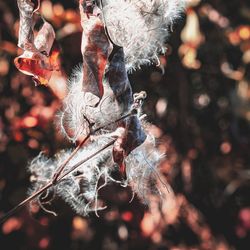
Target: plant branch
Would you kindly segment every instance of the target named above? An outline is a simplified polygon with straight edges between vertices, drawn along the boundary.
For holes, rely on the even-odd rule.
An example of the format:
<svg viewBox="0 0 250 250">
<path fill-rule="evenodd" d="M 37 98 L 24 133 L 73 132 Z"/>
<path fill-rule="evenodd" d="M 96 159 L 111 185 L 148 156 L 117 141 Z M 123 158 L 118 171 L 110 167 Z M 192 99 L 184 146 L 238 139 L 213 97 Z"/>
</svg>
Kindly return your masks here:
<svg viewBox="0 0 250 250">
<path fill-rule="evenodd" d="M 108 143 L 100 149 L 88 157 L 72 166 L 67 172 L 63 173 L 63 171 L 72 158 L 74 157 L 79 150 L 90 137 L 92 135 L 104 128 L 120 121 L 137 114 L 137 110 L 136 109 L 132 109 L 129 113 L 121 117 L 114 121 L 108 123 L 95 129 L 90 129 L 90 131 L 88 134 L 79 144 L 74 150 L 71 154 L 58 169 L 54 175 L 51 181 L 49 182 L 43 187 L 31 195 L 21 202 L 16 206 L 0 218 L 0 224 L 1 224 L 18 210 L 38 196 L 51 187 L 55 185 L 65 177 L 80 166 L 94 157 L 110 146 L 113 145 L 116 140 L 117 139 L 115 139 Z"/>
<path fill-rule="evenodd" d="M 105 145 L 100 149 L 92 154 L 86 158 L 84 160 L 80 161 L 71 167 L 70 170 L 69 170 L 57 178 L 56 181 L 53 180 L 49 182 L 43 187 L 31 195 L 16 206 L 4 215 L 0 220 L 0 224 L 1 224 L 18 210 L 38 196 L 51 187 L 55 185 L 59 182 L 65 177 L 71 173 L 83 164 L 90 160 L 91 159 L 96 156 L 107 148 L 115 143 L 116 139 L 114 139 Z"/>
</svg>

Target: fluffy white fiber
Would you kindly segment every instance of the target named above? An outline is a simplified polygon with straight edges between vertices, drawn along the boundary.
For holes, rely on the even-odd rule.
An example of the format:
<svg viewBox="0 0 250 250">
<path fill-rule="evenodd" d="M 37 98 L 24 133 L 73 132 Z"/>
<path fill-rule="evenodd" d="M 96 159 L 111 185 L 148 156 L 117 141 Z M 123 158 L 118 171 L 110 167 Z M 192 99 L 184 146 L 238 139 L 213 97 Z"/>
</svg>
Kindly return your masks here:
<svg viewBox="0 0 250 250">
<path fill-rule="evenodd" d="M 94 124 L 92 128 L 93 129 L 97 128 L 106 124 L 119 118 L 128 111 L 127 105 L 121 105 L 115 100 L 114 93 L 110 90 L 110 86 L 108 84 L 104 84 L 104 96 L 100 99 L 96 96 L 90 92 L 84 92 L 82 89 L 83 74 L 82 69 L 76 68 L 69 81 L 68 86 L 68 93 L 66 97 L 63 101 L 63 105 L 62 110 L 58 113 L 59 122 L 59 126 L 62 132 L 70 141 L 75 142 L 81 138 L 89 133 L 90 124 Z M 109 131 L 114 131 L 117 127 L 110 125 L 108 127 Z M 89 105 L 92 104 L 94 99 L 97 105 Z"/>
<path fill-rule="evenodd" d="M 155 141 L 154 136 L 148 135 L 144 143 L 139 146 L 129 154 L 125 161 L 126 167 L 126 171 L 128 182 L 132 189 L 143 202 L 147 204 L 149 195 L 153 193 L 158 193 L 158 191 L 156 183 L 159 178 L 159 174 L 157 168 L 162 157 L 162 156 L 156 148 L 155 145 Z"/>
<path fill-rule="evenodd" d="M 124 48 L 126 65 L 128 70 L 139 68 L 142 64 L 149 64 L 153 61 L 158 61 L 158 54 L 165 51 L 165 41 L 169 34 L 169 30 L 174 21 L 179 17 L 185 6 L 185 0 L 107 0 L 103 0 L 104 4 L 103 13 L 103 18 L 109 34 L 114 43 Z"/>
<path fill-rule="evenodd" d="M 112 172 L 118 171 L 119 167 L 114 162 L 112 156 L 112 148 L 108 148 L 89 161 L 83 164 L 70 174 L 65 177 L 50 190 L 55 196 L 59 196 L 63 199 L 80 215 L 85 215 L 92 211 L 97 211 L 104 208 L 99 206 L 98 197 L 99 190 L 110 183 L 117 183 L 123 186 L 130 185 L 133 191 L 141 198 L 143 202 L 147 203 L 148 195 L 154 191 L 151 187 L 155 185 L 158 177 L 157 166 L 161 157 L 159 153 L 155 148 L 154 141 L 149 135 L 144 143 L 132 151 L 125 160 L 127 180 L 115 180 L 112 176 Z M 38 190 L 49 182 L 58 168 L 70 154 L 71 150 L 59 152 L 53 159 L 49 159 L 42 154 L 36 157 L 30 164 L 28 168 L 33 180 L 33 184 L 30 190 L 30 194 Z M 76 156 L 72 159 L 64 171 L 69 170 L 72 166 L 89 156 L 108 143 L 112 139 L 105 136 L 99 136 L 98 139 L 91 142 L 79 151 Z"/>
</svg>

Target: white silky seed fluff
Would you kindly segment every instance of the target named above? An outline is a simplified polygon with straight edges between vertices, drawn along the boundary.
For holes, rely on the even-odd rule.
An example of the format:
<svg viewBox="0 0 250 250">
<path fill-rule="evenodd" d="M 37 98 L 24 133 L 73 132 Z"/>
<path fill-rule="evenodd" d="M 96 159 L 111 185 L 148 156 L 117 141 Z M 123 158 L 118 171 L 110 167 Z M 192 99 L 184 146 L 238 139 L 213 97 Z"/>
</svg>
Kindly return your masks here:
<svg viewBox="0 0 250 250">
<path fill-rule="evenodd" d="M 158 53 L 165 53 L 165 45 L 166 39 L 169 35 L 169 31 L 175 20 L 179 18 L 185 7 L 185 0 L 107 0 L 103 12 L 103 18 L 109 34 L 114 43 L 124 48 L 125 58 L 127 70 L 130 71 L 137 68 L 144 64 L 149 64 L 158 61 Z"/>
</svg>

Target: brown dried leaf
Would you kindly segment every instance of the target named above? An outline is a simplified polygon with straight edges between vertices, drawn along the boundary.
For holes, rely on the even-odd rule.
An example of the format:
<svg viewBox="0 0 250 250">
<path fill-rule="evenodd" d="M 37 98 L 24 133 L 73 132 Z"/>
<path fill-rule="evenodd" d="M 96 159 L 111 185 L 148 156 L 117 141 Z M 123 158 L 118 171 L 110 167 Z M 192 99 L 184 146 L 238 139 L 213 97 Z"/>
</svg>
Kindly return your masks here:
<svg viewBox="0 0 250 250">
<path fill-rule="evenodd" d="M 18 0 L 18 4 L 20 15 L 20 20 L 19 35 L 18 46 L 24 50 L 24 52 L 20 57 L 15 58 L 14 62 L 18 70 L 27 75 L 32 76 L 34 81 L 39 84 L 43 84 L 47 85 L 49 81 L 53 71 L 59 70 L 58 61 L 59 51 L 55 43 L 55 33 L 52 26 L 47 22 L 45 20 L 41 28 L 34 39 L 34 27 L 36 23 L 36 18 L 34 17 L 34 13 L 37 12 L 40 6 L 40 1 Z"/>
</svg>

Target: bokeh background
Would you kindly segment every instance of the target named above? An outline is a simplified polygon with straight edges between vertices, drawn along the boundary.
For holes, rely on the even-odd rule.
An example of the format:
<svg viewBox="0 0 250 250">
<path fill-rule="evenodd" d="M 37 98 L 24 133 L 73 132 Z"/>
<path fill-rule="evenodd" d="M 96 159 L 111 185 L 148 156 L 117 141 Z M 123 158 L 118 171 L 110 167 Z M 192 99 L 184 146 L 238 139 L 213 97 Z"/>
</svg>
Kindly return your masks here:
<svg viewBox="0 0 250 250">
<path fill-rule="evenodd" d="M 161 66 L 146 67 L 130 75 L 131 82 L 134 92 L 144 90 L 149 94 L 143 108 L 151 125 L 151 132 L 156 136 L 159 149 L 166 156 L 160 167 L 161 173 L 174 191 L 166 191 L 166 198 L 160 203 L 156 196 L 147 207 L 136 198 L 130 203 L 131 191 L 114 185 L 105 188 L 101 195 L 108 205 L 107 209 L 101 212 L 99 218 L 93 214 L 86 218 L 75 215 L 67 205 L 58 199 L 52 209 L 58 213 L 57 217 L 48 214 L 35 205 L 19 210 L 0 227 L 0 250 L 7 250 L 88 250 L 211 250 L 250 250 L 250 58 L 250 2 L 246 0 L 189 0 L 186 14 L 172 27 L 173 31 L 166 44 L 168 48 L 167 54 L 160 57 Z M 17 71 L 12 60 L 23 52 L 16 47 L 19 21 L 16 1 L 12 0 L 4 1 L 0 0 L 0 214 L 2 215 L 26 197 L 30 182 L 26 167 L 28 162 L 41 151 L 51 156 L 60 149 L 72 146 L 59 133 L 55 124 L 55 118 L 66 90 L 66 79 L 81 61 L 80 44 L 81 32 L 77 2 L 73 0 L 57 1 L 42 0 L 41 13 L 55 28 L 58 42 L 60 46 L 60 61 L 63 73 L 54 75 L 50 82 L 50 87 L 36 86 L 30 78 Z"/>
</svg>

